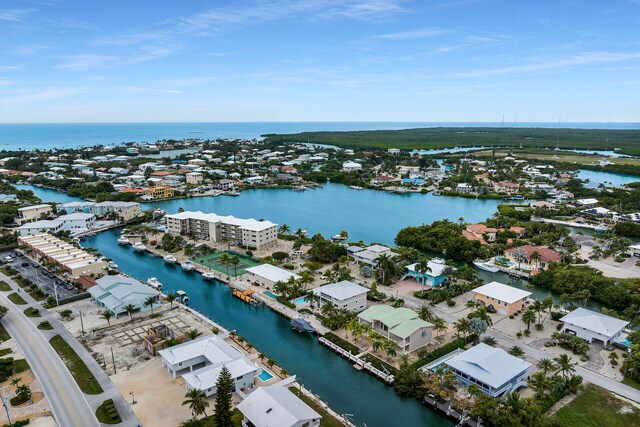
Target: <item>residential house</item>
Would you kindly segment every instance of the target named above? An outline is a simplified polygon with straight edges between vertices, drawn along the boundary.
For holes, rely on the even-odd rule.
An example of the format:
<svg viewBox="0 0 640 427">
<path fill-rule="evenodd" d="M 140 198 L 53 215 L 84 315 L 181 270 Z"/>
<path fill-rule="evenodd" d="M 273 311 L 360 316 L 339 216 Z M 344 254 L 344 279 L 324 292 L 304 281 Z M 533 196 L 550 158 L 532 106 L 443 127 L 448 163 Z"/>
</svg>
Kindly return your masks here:
<svg viewBox="0 0 640 427">
<path fill-rule="evenodd" d="M 127 314 L 125 307 L 130 304 L 134 306 L 136 310 L 143 311 L 151 309 L 151 306 L 145 305 L 147 298 L 151 297 L 155 299 L 158 306 L 160 293 L 150 287 L 135 279 L 119 275 L 112 276 L 108 275 L 96 280 L 96 285 L 91 287 L 88 291 L 95 303 L 104 308 L 112 311 L 116 317 L 123 314 Z"/>
<path fill-rule="evenodd" d="M 390 256 L 393 254 L 390 248 L 385 246 L 376 244 L 365 248 L 354 246 L 348 248 L 348 254 L 354 257 L 355 261 L 359 264 L 363 264 L 368 265 L 373 268 L 377 268 L 379 262 L 379 258 L 383 256 Z"/>
<path fill-rule="evenodd" d="M 562 261 L 562 254 L 546 247 L 527 245 L 522 246 L 516 247 L 505 250 L 505 257 L 509 259 L 510 262 L 514 262 L 520 266 L 523 264 L 526 266 L 534 267 L 536 270 L 541 269 L 546 269 L 550 263 Z M 534 252 L 538 254 L 539 259 L 532 258 Z"/>
<path fill-rule="evenodd" d="M 579 307 L 560 319 L 563 324 L 561 331 L 564 333 L 568 333 L 579 337 L 590 343 L 595 340 L 605 345 L 615 342 L 629 324 L 627 321 L 583 308 Z"/>
<path fill-rule="evenodd" d="M 362 165 L 359 163 L 351 161 L 347 161 L 342 164 L 342 170 L 346 172 L 349 172 L 358 171 L 362 169 Z"/>
<path fill-rule="evenodd" d="M 404 277 L 410 277 L 419 282 L 432 287 L 437 287 L 448 282 L 448 279 L 444 272 L 447 266 L 444 260 L 439 258 L 430 259 L 427 264 L 429 271 L 423 273 L 416 270 L 417 263 L 411 264 L 405 267 L 407 271 Z"/>
<path fill-rule="evenodd" d="M 203 182 L 204 178 L 204 177 L 203 173 L 199 172 L 190 172 L 185 175 L 186 177 L 186 183 L 189 184 L 198 184 Z"/>
<path fill-rule="evenodd" d="M 473 294 L 473 300 L 482 306 L 496 310 L 500 314 L 510 316 L 525 309 L 527 299 L 531 294 L 531 292 L 526 291 L 494 281 L 472 290 Z"/>
<path fill-rule="evenodd" d="M 311 290 L 317 299 L 312 299 L 311 304 L 313 308 L 321 309 L 324 304 L 330 302 L 338 309 L 342 309 L 354 312 L 360 312 L 366 308 L 367 294 L 369 290 L 368 288 L 358 285 L 350 281 L 345 280 L 343 281 L 322 286 Z"/>
<path fill-rule="evenodd" d="M 265 386 L 261 387 L 250 394 L 241 402 L 237 405 L 237 409 L 243 414 L 242 427 L 320 427 L 321 416 L 287 388 L 276 384 L 277 385 Z"/>
<path fill-rule="evenodd" d="M 175 191 L 173 188 L 166 186 L 159 185 L 155 186 L 146 188 L 144 194 L 153 200 L 173 197 L 175 195 Z"/>
<path fill-rule="evenodd" d="M 416 350 L 424 346 L 429 343 L 432 337 L 433 325 L 419 318 L 416 312 L 408 308 L 403 307 L 399 308 L 395 308 L 387 305 L 375 305 L 358 314 L 357 318 L 360 323 L 368 325 L 375 331 L 394 341 L 400 348 L 403 353 L 408 353 Z"/>
<path fill-rule="evenodd" d="M 276 283 L 281 282 L 286 282 L 292 277 L 296 280 L 300 279 L 300 276 L 292 272 L 270 264 L 260 264 L 246 269 L 246 278 L 250 281 L 260 286 L 273 290 Z"/>
<path fill-rule="evenodd" d="M 18 210 L 18 216 L 16 221 L 19 225 L 38 220 L 43 219 L 49 216 L 53 211 L 52 206 L 47 204 L 41 204 L 20 208 Z"/>
</svg>

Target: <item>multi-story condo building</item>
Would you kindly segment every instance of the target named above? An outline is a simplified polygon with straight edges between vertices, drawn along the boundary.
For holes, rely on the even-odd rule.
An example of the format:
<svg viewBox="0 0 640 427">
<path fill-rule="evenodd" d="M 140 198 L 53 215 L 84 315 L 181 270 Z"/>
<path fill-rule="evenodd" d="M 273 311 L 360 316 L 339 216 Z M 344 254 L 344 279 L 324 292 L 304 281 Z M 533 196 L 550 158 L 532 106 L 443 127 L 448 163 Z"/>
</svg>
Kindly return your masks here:
<svg viewBox="0 0 640 427">
<path fill-rule="evenodd" d="M 236 218 L 232 216 L 220 216 L 212 213 L 206 214 L 200 211 L 192 212 L 187 211 L 166 216 L 167 226 L 168 231 L 173 234 L 186 234 L 200 240 L 204 240 L 214 243 L 222 241 L 233 242 L 239 246 L 252 247 L 258 249 L 274 244 L 277 240 L 277 225 L 269 221 L 259 221 L 251 218 L 247 219 Z"/>
<path fill-rule="evenodd" d="M 16 222 L 20 225 L 30 222 L 36 221 L 42 219 L 53 212 L 52 206 L 47 204 L 41 204 L 37 205 L 29 206 L 18 209 L 18 216 Z"/>
</svg>

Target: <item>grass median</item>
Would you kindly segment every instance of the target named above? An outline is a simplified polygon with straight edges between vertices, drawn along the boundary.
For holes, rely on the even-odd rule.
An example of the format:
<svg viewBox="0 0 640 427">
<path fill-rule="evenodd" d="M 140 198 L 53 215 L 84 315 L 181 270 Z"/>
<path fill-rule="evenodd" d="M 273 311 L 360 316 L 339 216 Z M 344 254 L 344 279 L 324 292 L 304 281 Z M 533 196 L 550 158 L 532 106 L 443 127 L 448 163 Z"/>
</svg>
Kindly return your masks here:
<svg viewBox="0 0 640 427">
<path fill-rule="evenodd" d="M 93 374 L 89 369 L 84 362 L 64 339 L 59 335 L 55 335 L 49 342 L 61 358 L 71 373 L 73 377 L 82 391 L 87 394 L 99 394 L 103 392 L 103 390 L 98 381 L 94 378 Z"/>
<path fill-rule="evenodd" d="M 17 293 L 13 293 L 7 296 L 10 301 L 17 305 L 24 305 L 28 303 Z"/>
</svg>

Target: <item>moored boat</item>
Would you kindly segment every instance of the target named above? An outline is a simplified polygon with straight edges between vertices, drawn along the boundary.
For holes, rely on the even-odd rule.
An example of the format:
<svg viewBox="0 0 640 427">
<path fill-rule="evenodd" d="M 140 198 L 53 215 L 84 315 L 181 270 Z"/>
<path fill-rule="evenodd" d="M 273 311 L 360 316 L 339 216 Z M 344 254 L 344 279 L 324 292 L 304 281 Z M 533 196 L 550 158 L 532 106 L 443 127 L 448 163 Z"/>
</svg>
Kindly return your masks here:
<svg viewBox="0 0 640 427">
<path fill-rule="evenodd" d="M 125 236 L 121 236 L 121 237 L 117 239 L 118 244 L 122 245 L 126 245 L 130 244 L 130 240 L 126 237 Z"/>
<path fill-rule="evenodd" d="M 360 186 L 352 185 L 348 186 L 352 189 L 357 190 L 363 190 L 364 188 Z"/>
<path fill-rule="evenodd" d="M 216 277 L 214 273 L 212 272 L 206 272 L 202 274 L 204 280 L 214 280 Z"/>
<path fill-rule="evenodd" d="M 181 263 L 181 267 L 186 271 L 192 271 L 195 267 L 193 263 L 189 261 L 184 261 L 186 262 Z"/>
<path fill-rule="evenodd" d="M 168 254 L 163 257 L 163 260 L 168 263 L 175 263 L 177 262 L 177 258 L 174 255 Z"/>
<path fill-rule="evenodd" d="M 299 332 L 311 333 L 315 333 L 316 331 L 314 327 L 306 320 L 302 318 L 293 318 L 290 323 L 292 328 L 293 329 Z"/>
<path fill-rule="evenodd" d="M 473 261 L 473 264 L 478 268 L 482 270 L 487 271 L 494 273 L 498 272 L 499 268 L 493 264 L 489 262 L 485 262 L 477 260 L 478 261 Z"/>
<path fill-rule="evenodd" d="M 143 252 L 147 249 L 145 245 L 140 242 L 136 242 L 138 243 L 133 244 L 133 249 L 138 252 Z"/>
<path fill-rule="evenodd" d="M 158 280 L 158 279 L 154 277 L 147 279 L 147 284 L 153 288 L 157 290 L 158 290 L 162 289 L 162 285 Z"/>
</svg>

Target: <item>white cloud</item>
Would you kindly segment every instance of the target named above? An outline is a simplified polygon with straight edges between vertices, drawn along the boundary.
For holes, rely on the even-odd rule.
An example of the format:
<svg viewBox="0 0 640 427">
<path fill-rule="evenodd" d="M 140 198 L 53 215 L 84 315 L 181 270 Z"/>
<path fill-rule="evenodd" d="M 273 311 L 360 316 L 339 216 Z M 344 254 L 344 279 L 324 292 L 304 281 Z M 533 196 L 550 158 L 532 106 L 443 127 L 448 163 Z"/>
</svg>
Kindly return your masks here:
<svg viewBox="0 0 640 427">
<path fill-rule="evenodd" d="M 412 30 L 394 33 L 382 34 L 373 37 L 378 39 L 393 40 L 402 40 L 424 38 L 433 37 L 442 35 L 450 33 L 450 31 L 434 29 L 420 29 L 416 30 Z"/>
<path fill-rule="evenodd" d="M 49 89 L 7 97 L 0 97 L 0 105 L 13 105 L 30 103 L 40 101 L 45 101 L 58 99 L 70 96 L 81 91 L 81 88 L 67 88 L 65 89 Z"/>
<path fill-rule="evenodd" d="M 130 93 L 134 93 L 163 94 L 181 94 L 185 93 L 181 90 L 171 89 L 156 88 L 148 87 L 136 87 L 127 86 L 120 88 L 123 90 Z"/>
<path fill-rule="evenodd" d="M 25 20 L 26 15 L 30 14 L 30 10 L 22 9 L 0 9 L 0 21 L 20 22 Z"/>
</svg>

